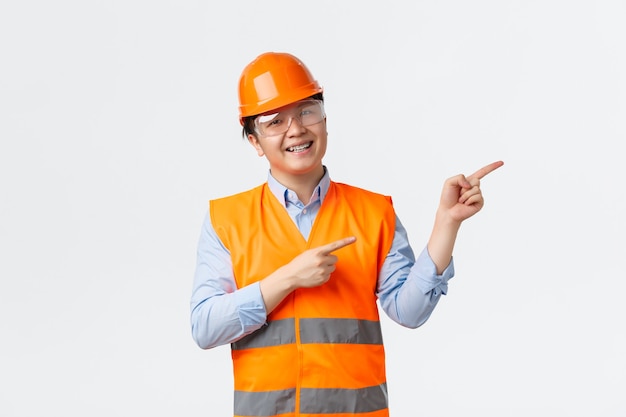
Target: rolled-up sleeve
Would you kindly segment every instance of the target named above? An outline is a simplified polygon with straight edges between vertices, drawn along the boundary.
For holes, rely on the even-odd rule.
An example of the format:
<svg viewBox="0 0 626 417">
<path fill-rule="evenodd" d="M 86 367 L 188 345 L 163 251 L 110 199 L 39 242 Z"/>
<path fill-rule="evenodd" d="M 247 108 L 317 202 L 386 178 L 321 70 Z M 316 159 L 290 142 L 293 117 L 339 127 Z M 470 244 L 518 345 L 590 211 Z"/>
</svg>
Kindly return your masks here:
<svg viewBox="0 0 626 417">
<path fill-rule="evenodd" d="M 398 218 L 396 218 L 396 227 L 392 245 L 379 274 L 377 295 L 382 308 L 389 317 L 396 322 L 406 327 L 415 328 L 425 323 L 431 315 L 441 296 L 447 294 L 448 288 L 448 282 L 454 275 L 454 268 L 453 259 L 440 276 L 437 274 L 436 267 L 425 247 L 416 260 L 409 242 L 406 231 Z"/>
<path fill-rule="evenodd" d="M 415 276 L 419 289 L 425 294 L 432 293 L 433 296 L 438 296 L 442 294 L 446 295 L 448 288 L 448 282 L 454 275 L 454 264 L 452 259 L 444 271 L 439 276 L 436 272 L 436 266 L 432 260 L 428 252 L 427 247 L 425 247 L 420 254 L 417 260 L 411 270 L 410 274 Z"/>
</svg>

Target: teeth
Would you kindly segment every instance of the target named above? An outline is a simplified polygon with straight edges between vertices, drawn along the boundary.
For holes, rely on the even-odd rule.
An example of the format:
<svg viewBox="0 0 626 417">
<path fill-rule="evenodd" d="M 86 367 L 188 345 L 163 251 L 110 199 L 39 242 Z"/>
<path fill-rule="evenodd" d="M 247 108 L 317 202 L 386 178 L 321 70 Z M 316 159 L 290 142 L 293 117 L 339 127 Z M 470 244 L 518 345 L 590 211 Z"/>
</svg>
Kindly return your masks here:
<svg viewBox="0 0 626 417">
<path fill-rule="evenodd" d="M 292 152 L 299 152 L 304 150 L 310 147 L 311 146 L 311 142 L 308 143 L 292 147 L 287 148 L 287 151 Z"/>
</svg>

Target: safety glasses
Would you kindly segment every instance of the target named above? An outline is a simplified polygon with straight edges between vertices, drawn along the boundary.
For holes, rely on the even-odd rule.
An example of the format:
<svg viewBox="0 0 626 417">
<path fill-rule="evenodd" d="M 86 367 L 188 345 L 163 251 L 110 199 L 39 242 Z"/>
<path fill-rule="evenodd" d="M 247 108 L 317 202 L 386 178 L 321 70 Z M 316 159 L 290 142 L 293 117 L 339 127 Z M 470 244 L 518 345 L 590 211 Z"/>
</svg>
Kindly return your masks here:
<svg viewBox="0 0 626 417">
<path fill-rule="evenodd" d="M 321 122 L 325 117 L 323 102 L 319 100 L 310 100 L 299 101 L 287 107 L 282 108 L 277 112 L 270 112 L 260 115 L 254 119 L 255 131 L 262 136 L 276 136 L 281 135 L 287 132 L 294 120 L 302 126 L 310 126 Z"/>
</svg>

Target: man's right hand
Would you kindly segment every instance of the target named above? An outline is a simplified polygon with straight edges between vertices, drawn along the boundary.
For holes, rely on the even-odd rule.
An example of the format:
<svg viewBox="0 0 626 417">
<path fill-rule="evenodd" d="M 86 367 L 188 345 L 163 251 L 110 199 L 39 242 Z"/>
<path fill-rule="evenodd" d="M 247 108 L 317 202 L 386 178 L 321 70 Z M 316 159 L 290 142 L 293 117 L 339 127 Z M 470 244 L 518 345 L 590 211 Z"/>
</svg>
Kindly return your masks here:
<svg viewBox="0 0 626 417">
<path fill-rule="evenodd" d="M 332 253 L 355 242 L 357 237 L 347 237 L 328 244 L 307 250 L 297 256 L 287 264 L 279 268 L 260 282 L 260 288 L 267 314 L 271 313 L 285 297 L 298 288 L 309 288 L 319 286 L 327 282 L 335 268 L 338 257 Z"/>
<path fill-rule="evenodd" d="M 357 237 L 347 237 L 328 244 L 307 250 L 297 256 L 290 262 L 281 268 L 281 272 L 293 279 L 293 284 L 295 288 L 306 288 L 319 286 L 327 282 L 335 268 L 338 258 L 333 252 L 354 243 Z"/>
</svg>

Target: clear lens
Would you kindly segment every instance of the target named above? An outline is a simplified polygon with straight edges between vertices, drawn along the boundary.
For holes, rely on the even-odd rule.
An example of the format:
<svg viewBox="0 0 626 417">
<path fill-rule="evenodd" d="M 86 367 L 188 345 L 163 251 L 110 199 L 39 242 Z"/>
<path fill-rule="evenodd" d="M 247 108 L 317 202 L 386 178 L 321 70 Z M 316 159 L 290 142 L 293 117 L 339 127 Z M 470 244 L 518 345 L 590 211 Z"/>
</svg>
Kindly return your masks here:
<svg viewBox="0 0 626 417">
<path fill-rule="evenodd" d="M 320 100 L 303 100 L 292 105 L 279 112 L 273 113 L 269 113 L 258 116 L 254 121 L 256 130 L 261 136 L 274 136 L 283 134 L 288 130 L 294 119 L 303 126 L 310 126 L 321 122 L 325 116 L 323 104 Z"/>
</svg>

